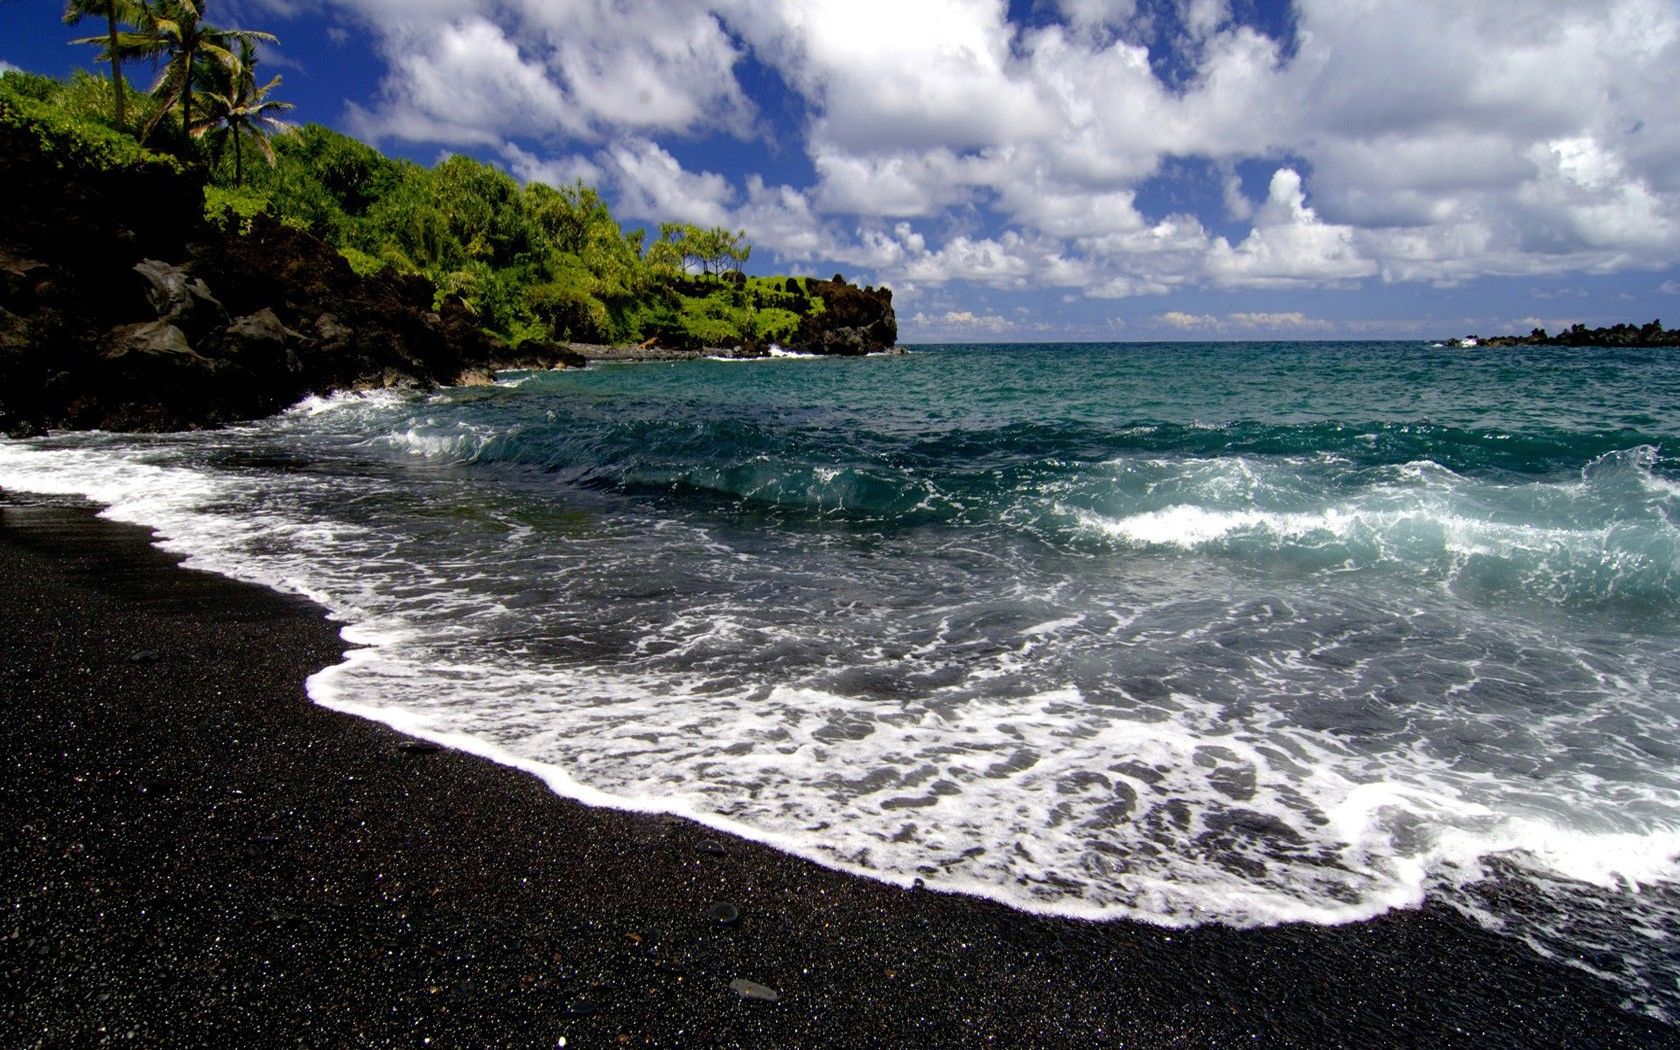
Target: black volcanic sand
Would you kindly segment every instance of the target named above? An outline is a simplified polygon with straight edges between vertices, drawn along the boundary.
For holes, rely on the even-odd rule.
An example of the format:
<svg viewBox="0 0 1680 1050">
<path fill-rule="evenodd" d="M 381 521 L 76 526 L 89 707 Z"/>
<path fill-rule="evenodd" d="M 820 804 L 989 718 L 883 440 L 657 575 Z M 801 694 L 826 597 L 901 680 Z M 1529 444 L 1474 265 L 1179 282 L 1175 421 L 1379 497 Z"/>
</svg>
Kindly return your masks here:
<svg viewBox="0 0 1680 1050">
<path fill-rule="evenodd" d="M 344 650 L 336 630 L 309 604 L 177 566 L 139 530 L 99 521 L 88 510 L 22 505 L 0 505 L 0 739 L 6 758 L 0 862 L 0 1043 L 7 1046 L 174 1045 L 257 1046 L 865 1046 L 1676 1046 L 1680 1033 L 1620 1010 L 1617 996 L 1594 979 L 1488 935 L 1442 908 L 1425 908 L 1350 927 L 1171 931 L 1130 923 L 1038 919 L 977 899 L 896 888 L 841 874 L 683 821 L 590 808 L 554 796 L 536 779 L 460 753 L 411 749 L 390 729 L 310 705 L 301 683 Z M 745 998 L 730 986 L 740 978 L 777 990 L 777 1003 Z"/>
</svg>

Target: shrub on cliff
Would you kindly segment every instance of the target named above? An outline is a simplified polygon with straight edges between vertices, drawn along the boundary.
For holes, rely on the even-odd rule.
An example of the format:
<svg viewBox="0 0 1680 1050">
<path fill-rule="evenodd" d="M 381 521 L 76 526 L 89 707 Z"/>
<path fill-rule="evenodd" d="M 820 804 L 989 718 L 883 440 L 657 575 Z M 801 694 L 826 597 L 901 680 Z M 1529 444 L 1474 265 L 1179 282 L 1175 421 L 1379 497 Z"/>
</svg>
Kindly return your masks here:
<svg viewBox="0 0 1680 1050">
<path fill-rule="evenodd" d="M 113 129 L 101 118 L 97 109 L 87 104 L 88 96 L 110 91 L 108 84 L 78 72 L 68 84 L 44 77 L 17 71 L 0 72 L 0 124 L 26 137 L 40 154 L 65 171 L 110 171 L 156 164 L 179 173 L 181 165 L 174 157 L 142 147 L 132 136 Z"/>
<path fill-rule="evenodd" d="M 339 248 L 359 274 L 386 268 L 428 276 L 438 288 L 438 305 L 454 302 L 486 328 L 516 343 L 526 339 L 626 343 L 653 336 L 682 345 L 732 345 L 749 340 L 791 340 L 801 317 L 822 311 L 820 298 L 809 297 L 796 279 L 749 278 L 734 269 L 751 255 L 744 232 L 666 224 L 651 244 L 640 230 L 625 232 L 597 191 L 581 183 L 558 187 L 535 182 L 522 187 L 503 171 L 465 156 L 451 156 L 432 169 L 385 157 L 369 147 L 320 126 L 308 125 L 273 138 L 277 165 L 249 171 L 251 191 L 266 196 L 276 217 L 308 228 Z M 213 175 L 213 185 L 232 190 L 226 164 Z M 684 262 L 706 273 L 691 277 Z M 213 203 L 225 214 L 226 197 Z"/>
</svg>

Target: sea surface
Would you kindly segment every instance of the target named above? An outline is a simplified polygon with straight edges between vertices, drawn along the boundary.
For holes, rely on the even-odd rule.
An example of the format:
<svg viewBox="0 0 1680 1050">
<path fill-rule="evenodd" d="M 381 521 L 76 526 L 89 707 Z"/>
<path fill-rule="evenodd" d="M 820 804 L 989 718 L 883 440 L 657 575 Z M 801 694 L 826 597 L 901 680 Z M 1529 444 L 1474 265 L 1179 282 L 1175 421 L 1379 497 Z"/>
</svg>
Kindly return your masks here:
<svg viewBox="0 0 1680 1050">
<path fill-rule="evenodd" d="M 149 525 L 191 564 L 314 598 L 359 648 L 309 682 L 315 700 L 535 771 L 563 795 L 638 810 L 682 814 L 851 872 L 991 897 L 1030 911 L 1176 924 L 1345 923 L 1432 899 L 1616 984 L 1631 1008 L 1680 1021 L 1680 353 L 1671 350 L 1455 349 L 1421 343 L 928 346 L 902 357 L 624 365 L 505 377 L 496 387 L 314 399 L 272 420 L 218 432 L 155 436 L 80 434 L 0 443 L 0 488 L 90 497 L 117 519 Z"/>
</svg>

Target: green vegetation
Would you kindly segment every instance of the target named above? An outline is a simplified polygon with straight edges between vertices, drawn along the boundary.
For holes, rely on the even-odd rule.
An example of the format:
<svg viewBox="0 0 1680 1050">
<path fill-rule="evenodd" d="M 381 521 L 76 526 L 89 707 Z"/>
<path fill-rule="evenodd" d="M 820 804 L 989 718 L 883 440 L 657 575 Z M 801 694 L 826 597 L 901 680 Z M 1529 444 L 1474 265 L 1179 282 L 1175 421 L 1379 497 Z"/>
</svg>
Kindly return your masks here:
<svg viewBox="0 0 1680 1050">
<path fill-rule="evenodd" d="M 752 251 L 743 233 L 666 223 L 651 245 L 641 230 L 624 231 L 596 190 L 580 182 L 558 188 L 537 182 L 522 186 L 504 171 L 464 156 L 452 156 L 430 169 L 390 158 L 353 139 L 314 124 L 272 137 L 273 166 L 247 169 L 245 182 L 253 197 L 265 198 L 272 216 L 310 229 L 338 248 L 360 273 L 385 269 L 425 275 L 437 286 L 439 301 L 457 299 L 488 329 L 516 343 L 530 338 L 627 344 L 653 338 L 678 346 L 724 345 L 791 338 L 801 316 L 822 309 L 794 279 L 747 278 L 738 271 Z M 224 163 L 214 171 L 212 190 L 237 186 Z M 218 199 L 224 214 L 231 198 Z"/>
<path fill-rule="evenodd" d="M 189 134 L 197 130 L 192 105 L 195 82 L 206 77 L 225 81 L 239 76 L 240 60 L 235 47 L 248 57 L 255 41 L 276 42 L 274 35 L 256 30 L 218 28 L 202 19 L 208 0 L 143 0 L 123 5 L 134 29 L 113 34 L 117 49 L 124 57 L 163 59 L 163 68 L 150 93 L 163 102 L 163 112 L 179 102 L 181 125 Z"/>
<path fill-rule="evenodd" d="M 1647 347 L 1680 345 L 1680 329 L 1664 329 L 1660 318 L 1641 326 L 1628 323 L 1619 323 L 1613 326 L 1588 329 L 1584 323 L 1576 323 L 1552 336 L 1543 328 L 1534 328 L 1528 336 L 1503 335 L 1484 338 L 1474 335 L 1446 341 L 1447 345 L 1501 347 L 1531 345 L 1554 346 L 1632 346 Z"/>
<path fill-rule="evenodd" d="M 0 73 L 0 125 L 22 133 L 61 169 L 98 171 L 130 168 L 154 162 L 179 171 L 182 166 L 174 156 L 144 148 L 130 135 L 114 130 L 115 107 L 109 83 L 79 72 L 67 82 L 16 71 Z"/>
<path fill-rule="evenodd" d="M 99 61 L 110 63 L 110 79 L 79 73 L 66 82 L 15 72 L 0 75 L 0 121 L 27 130 L 47 154 L 91 170 L 155 161 L 204 173 L 206 220 L 231 235 L 247 234 L 265 221 L 308 229 L 335 247 L 358 273 L 422 274 L 436 286 L 437 307 L 456 300 L 486 329 L 516 344 L 529 339 L 617 343 L 648 341 L 691 347 L 789 340 L 804 317 L 825 309 L 801 279 L 748 277 L 741 272 L 752 251 L 744 231 L 663 222 L 651 244 L 645 230 L 624 231 L 593 187 L 521 184 L 495 166 L 455 155 L 430 168 L 388 157 L 360 142 L 315 124 L 292 129 L 277 118 L 290 105 L 271 96 L 282 80 L 256 81 L 257 42 L 275 39 L 259 30 L 222 29 L 205 20 L 208 0 L 67 0 L 66 21 L 98 20 L 104 32 L 74 41 L 99 48 Z M 148 60 L 159 70 L 150 92 L 135 91 L 124 78 L 123 65 Z"/>
<path fill-rule="evenodd" d="M 212 85 L 205 90 L 205 114 L 201 122 L 193 128 L 195 137 L 209 133 L 214 157 L 219 162 L 230 140 L 233 146 L 235 186 L 243 185 L 243 146 L 248 140 L 271 165 L 276 160 L 268 139 L 269 132 L 284 130 L 286 125 L 273 114 L 293 108 L 292 104 L 267 97 L 282 81 L 278 75 L 265 85 L 257 86 L 255 78 L 256 59 L 254 45 L 248 40 L 241 40 L 238 62 L 231 65 L 216 64 L 213 68 L 218 75 Z"/>
<path fill-rule="evenodd" d="M 123 23 L 138 20 L 139 10 L 128 0 L 68 0 L 64 17 L 66 24 L 77 25 L 86 17 L 103 17 L 106 22 L 106 35 L 72 41 L 77 44 L 91 44 L 104 47 L 103 55 L 110 64 L 115 106 L 114 126 L 118 131 L 126 128 L 126 86 L 121 71 L 120 31 Z"/>
</svg>

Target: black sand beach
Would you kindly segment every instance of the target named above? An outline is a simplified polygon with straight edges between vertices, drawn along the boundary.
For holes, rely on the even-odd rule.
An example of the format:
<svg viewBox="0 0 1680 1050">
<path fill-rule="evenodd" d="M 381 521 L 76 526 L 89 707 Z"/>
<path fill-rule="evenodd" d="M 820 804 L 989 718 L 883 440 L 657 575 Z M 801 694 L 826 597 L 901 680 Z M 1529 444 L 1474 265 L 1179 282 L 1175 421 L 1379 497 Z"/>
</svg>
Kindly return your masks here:
<svg viewBox="0 0 1680 1050">
<path fill-rule="evenodd" d="M 1355 927 L 1174 930 L 1034 918 L 985 901 L 895 888 L 848 876 L 683 822 L 589 808 L 554 796 L 535 779 L 463 754 L 417 748 L 386 728 L 310 705 L 302 681 L 344 650 L 335 628 L 307 603 L 179 567 L 140 531 L 15 496 L 0 504 L 0 743 L 6 754 L 0 863 L 0 1043 L 9 1046 L 353 1046 L 1280 1046 L 1675 1046 L 1680 1032 L 1622 1011 L 1615 993 L 1587 975 L 1495 938 L 1443 908 L 1397 913 Z M 742 996 L 740 979 L 777 990 L 776 1003 Z"/>
</svg>

